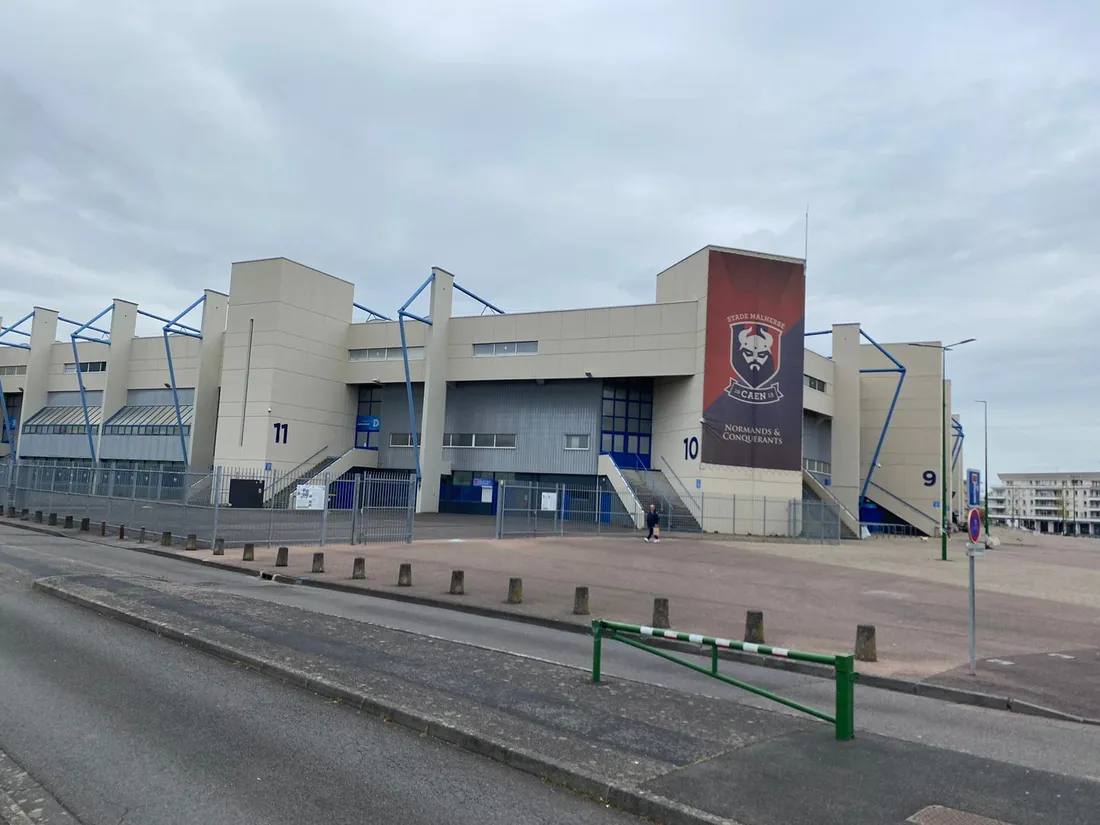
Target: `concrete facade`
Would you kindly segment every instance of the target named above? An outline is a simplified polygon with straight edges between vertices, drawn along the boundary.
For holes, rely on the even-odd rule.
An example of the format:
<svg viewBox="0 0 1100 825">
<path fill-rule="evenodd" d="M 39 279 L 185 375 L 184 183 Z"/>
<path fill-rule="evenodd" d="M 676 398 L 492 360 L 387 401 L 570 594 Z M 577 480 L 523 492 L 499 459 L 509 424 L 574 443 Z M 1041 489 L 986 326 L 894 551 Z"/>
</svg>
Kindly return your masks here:
<svg viewBox="0 0 1100 825">
<path fill-rule="evenodd" d="M 804 497 L 805 472 L 813 475 L 844 509 L 867 521 L 883 518 L 933 535 L 940 521 L 940 449 L 950 442 L 950 415 L 941 417 L 945 385 L 938 345 L 884 344 L 883 349 L 906 368 L 902 390 L 893 404 L 898 377 L 889 358 L 852 323 L 839 324 L 817 339 L 830 354 L 805 350 L 802 396 L 801 471 L 703 463 L 697 447 L 703 417 L 709 259 L 713 251 L 802 265 L 794 259 L 706 247 L 656 275 L 656 302 L 622 307 L 452 317 L 454 275 L 436 267 L 426 288 L 428 313 L 404 321 L 418 444 L 402 442 L 411 432 L 401 335 L 397 320 L 353 321 L 354 284 L 283 258 L 234 263 L 228 293 L 204 292 L 200 336 L 170 335 L 175 393 L 163 337 L 134 337 L 136 305 L 119 299 L 112 304 L 109 342 L 77 341 L 85 397 L 77 423 L 45 424 L 65 393 L 80 393 L 71 346 L 54 310 L 35 309 L 27 348 L 0 347 L 0 382 L 20 409 L 15 452 L 25 460 L 91 460 L 82 408 L 88 403 L 97 460 L 166 463 L 202 472 L 214 466 L 306 473 L 312 468 L 411 471 L 420 465 L 419 511 L 432 512 L 440 508 L 440 479 L 518 475 L 597 476 L 601 452 L 632 457 L 665 476 L 688 498 L 696 494 L 768 500 L 770 521 L 786 522 L 774 509 Z M 363 392 L 381 423 L 377 432 L 356 435 Z M 159 422 L 130 437 L 122 424 L 140 413 Z M 181 437 L 173 409 L 178 401 L 187 420 Z"/>
</svg>

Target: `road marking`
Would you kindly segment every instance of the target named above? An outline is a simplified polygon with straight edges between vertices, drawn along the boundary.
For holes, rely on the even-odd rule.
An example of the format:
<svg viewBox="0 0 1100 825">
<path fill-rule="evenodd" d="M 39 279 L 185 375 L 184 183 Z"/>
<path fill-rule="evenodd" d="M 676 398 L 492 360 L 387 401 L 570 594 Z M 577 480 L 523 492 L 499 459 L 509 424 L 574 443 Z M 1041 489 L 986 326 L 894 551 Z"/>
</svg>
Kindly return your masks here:
<svg viewBox="0 0 1100 825">
<path fill-rule="evenodd" d="M 1007 666 L 1011 666 L 1015 664 L 1014 662 L 1006 660 L 1000 659 L 990 659 L 986 661 L 989 663 Z"/>
<path fill-rule="evenodd" d="M 1048 653 L 1047 655 L 1050 657 L 1068 660 L 1072 660 L 1076 658 L 1075 656 L 1067 654 L 1061 653 Z"/>
</svg>

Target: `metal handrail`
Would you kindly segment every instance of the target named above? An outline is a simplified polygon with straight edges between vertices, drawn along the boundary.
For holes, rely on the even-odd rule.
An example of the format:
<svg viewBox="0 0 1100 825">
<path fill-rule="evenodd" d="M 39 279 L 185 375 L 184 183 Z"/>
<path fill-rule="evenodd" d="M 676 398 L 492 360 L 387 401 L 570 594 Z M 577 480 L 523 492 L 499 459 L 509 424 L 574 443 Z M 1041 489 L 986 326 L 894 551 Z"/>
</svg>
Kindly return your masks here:
<svg viewBox="0 0 1100 825">
<path fill-rule="evenodd" d="M 680 488 L 677 493 L 681 498 L 685 497 L 693 503 L 701 507 L 700 503 L 696 500 L 694 494 L 688 489 L 686 485 L 662 454 L 660 460 L 664 466 L 668 476 L 672 478 Z"/>
<path fill-rule="evenodd" d="M 918 514 L 932 522 L 935 526 L 940 527 L 939 521 L 920 510 L 912 504 L 899 496 L 878 484 L 872 481 L 869 485 L 885 493 L 905 505 Z"/>
<path fill-rule="evenodd" d="M 608 459 L 625 487 L 629 492 L 631 497 L 634 501 L 636 509 L 634 516 L 635 520 L 643 509 L 635 491 L 622 473 L 621 469 L 610 454 L 607 454 Z"/>
</svg>

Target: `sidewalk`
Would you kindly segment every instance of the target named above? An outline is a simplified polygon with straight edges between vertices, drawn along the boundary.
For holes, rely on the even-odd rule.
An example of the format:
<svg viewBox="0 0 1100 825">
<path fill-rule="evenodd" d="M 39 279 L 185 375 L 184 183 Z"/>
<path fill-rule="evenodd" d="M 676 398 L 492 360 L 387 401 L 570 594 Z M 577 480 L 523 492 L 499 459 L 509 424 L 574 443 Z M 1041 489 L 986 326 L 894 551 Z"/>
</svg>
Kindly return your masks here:
<svg viewBox="0 0 1100 825">
<path fill-rule="evenodd" d="M 229 658 L 236 658 L 313 690 L 531 772 L 613 800 L 633 811 L 685 823 L 734 821 L 746 825 L 896 825 L 936 804 L 1015 825 L 1084 825 L 1093 821 L 1100 802 L 1100 784 L 859 732 L 859 695 L 856 699 L 857 740 L 836 743 L 831 727 L 803 716 L 757 709 L 731 701 L 615 679 L 594 686 L 585 671 L 221 593 L 215 589 L 181 585 L 140 577 L 85 575 L 38 580 L 36 588 Z M 700 690 L 724 696 L 714 682 L 700 676 Z"/>
<path fill-rule="evenodd" d="M 653 598 L 668 597 L 673 628 L 742 639 L 746 610 L 763 610 L 767 643 L 816 652 L 853 651 L 857 624 L 876 626 L 879 662 L 856 664 L 861 673 L 913 680 L 1005 696 L 1091 718 L 1100 718 L 1100 540 L 1009 535 L 977 563 L 978 676 L 968 675 L 969 614 L 964 540 L 952 538 L 948 563 L 940 560 L 938 543 L 906 539 L 878 539 L 832 546 L 667 538 L 656 545 L 631 536 L 506 540 L 461 539 L 353 546 L 291 547 L 287 568 L 274 568 L 276 548 L 255 547 L 255 562 L 242 562 L 240 549 L 228 549 L 225 556 L 146 545 L 179 556 L 214 561 L 254 572 L 265 570 L 366 591 L 586 626 L 593 616 L 642 625 L 651 623 Z M 573 616 L 574 589 L 579 585 L 590 587 L 590 616 Z M 508 579 L 523 578 L 523 604 L 506 604 Z M 465 596 L 447 595 L 453 568 L 465 571 Z M 412 587 L 396 587 L 399 564 L 412 562 Z M 353 558 L 366 558 L 366 580 L 351 580 Z M 324 550 L 325 574 L 311 574 L 312 554 Z M 94 536 L 93 541 L 121 544 Z"/>
</svg>

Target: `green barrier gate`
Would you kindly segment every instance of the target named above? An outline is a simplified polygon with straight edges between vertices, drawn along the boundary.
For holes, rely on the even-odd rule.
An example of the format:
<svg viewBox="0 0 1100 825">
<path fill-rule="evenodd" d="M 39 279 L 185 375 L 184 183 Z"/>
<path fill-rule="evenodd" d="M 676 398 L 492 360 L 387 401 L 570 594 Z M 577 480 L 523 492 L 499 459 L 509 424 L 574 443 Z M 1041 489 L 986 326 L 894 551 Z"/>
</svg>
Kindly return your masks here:
<svg viewBox="0 0 1100 825">
<path fill-rule="evenodd" d="M 639 649 L 835 725 L 836 740 L 847 741 L 854 738 L 854 688 L 856 677 L 853 655 L 825 655 L 681 632 L 593 619 L 592 632 L 594 637 L 592 681 L 599 682 L 601 674 L 602 640 L 605 634 L 614 640 Z M 724 648 L 830 666 L 834 668 L 836 689 L 835 715 L 831 715 L 722 674 L 718 670 L 718 650 Z M 711 647 L 711 665 L 709 669 L 623 635 L 630 634 L 686 642 Z"/>
</svg>

